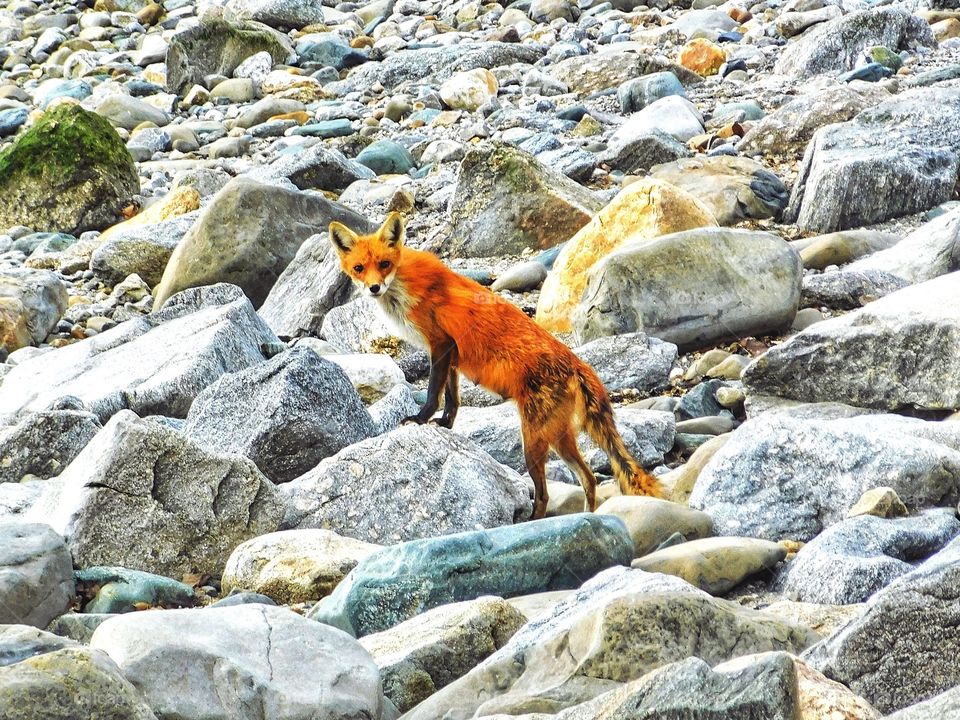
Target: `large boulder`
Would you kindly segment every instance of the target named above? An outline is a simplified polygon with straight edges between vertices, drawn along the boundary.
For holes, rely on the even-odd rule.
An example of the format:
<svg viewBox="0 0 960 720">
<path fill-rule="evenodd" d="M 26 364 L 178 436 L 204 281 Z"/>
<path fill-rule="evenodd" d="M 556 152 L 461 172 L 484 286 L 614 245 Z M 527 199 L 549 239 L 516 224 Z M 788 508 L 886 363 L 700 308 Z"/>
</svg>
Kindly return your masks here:
<svg viewBox="0 0 960 720">
<path fill-rule="evenodd" d="M 497 529 L 466 532 L 404 543 L 382 549 L 364 559 L 333 592 L 311 611 L 310 617 L 343 629 L 359 637 L 382 631 L 439 605 L 473 599 L 490 594 L 509 597 L 544 591 L 577 588 L 588 578 L 609 567 L 629 563 L 633 555 L 633 543 L 623 523 L 617 518 L 586 514 L 578 514 L 535 521 Z"/>
<path fill-rule="evenodd" d="M 22 624 L 45 628 L 53 619 L 67 611 L 73 599 L 75 588 L 70 554 L 62 538 L 47 524 L 0 520 L 0 624 Z M 0 666 L 2 662 L 4 653 L 0 651 Z"/>
<path fill-rule="evenodd" d="M 960 685 L 959 685 L 931 698 L 909 706 L 888 716 L 885 720 L 928 720 L 932 718 L 939 720 L 960 720 Z"/>
<path fill-rule="evenodd" d="M 5 667 L 0 667 L 0 695 L 3 699 L 5 720 L 73 720 L 80 718 L 119 720 L 158 720 L 136 687 L 122 675 L 113 661 L 102 651 L 76 647 L 69 647 L 37 655 Z"/>
<path fill-rule="evenodd" d="M 116 285 L 132 274 L 138 274 L 150 288 L 155 287 L 160 281 L 166 266 L 174 250 L 199 217 L 199 211 L 185 214 L 153 224 L 132 226 L 109 234 L 93 251 L 90 258 L 89 267 L 95 274 L 110 286 Z"/>
<path fill-rule="evenodd" d="M 583 56 L 576 56 L 564 59 L 547 66 L 546 71 L 550 77 L 560 82 L 578 95 L 587 95 L 617 87 L 630 80 L 655 73 L 672 72 L 683 84 L 690 85 L 699 83 L 703 80 L 695 73 L 650 53 L 611 49 L 612 50 Z"/>
<path fill-rule="evenodd" d="M 955 661 L 960 649 L 960 638 L 950 630 L 960 624 L 960 539 L 955 539 L 936 555 L 871 597 L 864 612 L 829 638 L 810 649 L 806 656 L 809 663 L 829 677 L 843 683 L 868 700 L 882 713 L 889 713 L 926 699 L 960 684 L 960 668 Z"/>
<path fill-rule="evenodd" d="M 253 22 L 232 22 L 219 17 L 209 15 L 202 18 L 198 25 L 172 35 L 166 55 L 166 84 L 169 92 L 182 95 L 194 85 L 203 83 L 204 77 L 211 75 L 232 76 L 234 70 L 247 58 L 260 52 L 268 52 L 274 63 L 285 63 L 292 55 L 292 48 L 286 38 L 265 25 Z"/>
<path fill-rule="evenodd" d="M 29 414 L 16 424 L 7 428 L 0 428 L 0 482 L 18 483 L 29 475 L 42 480 L 59 474 L 100 430 L 101 425 L 96 416 L 83 410 L 57 409 Z"/>
<path fill-rule="evenodd" d="M 261 345 L 277 341 L 276 337 L 256 314 L 249 302 L 238 289 L 229 285 L 185 291 L 171 299 L 161 311 L 123 323 L 94 337 L 20 363 L 7 374 L 0 388 L 0 414 L 45 410 L 53 401 L 68 395 L 77 397 L 103 421 L 122 408 L 129 408 L 141 415 L 160 414 L 175 417 L 185 417 L 195 396 L 224 373 L 239 370 L 263 361 Z"/>
<path fill-rule="evenodd" d="M 235 590 L 251 591 L 270 597 L 282 604 L 315 601 L 329 594 L 357 563 L 378 549 L 378 545 L 340 536 L 328 530 L 304 529 L 282 531 L 259 536 L 241 544 L 232 551 L 222 576 L 221 588 L 226 595 Z"/>
<path fill-rule="evenodd" d="M 582 297 L 590 269 L 613 250 L 629 242 L 717 224 L 712 214 L 693 196 L 666 182 L 650 179 L 642 179 L 625 187 L 564 245 L 542 287 L 538 301 L 536 320 L 547 329 L 556 332 L 570 331 L 570 315 Z"/>
<path fill-rule="evenodd" d="M 139 178 L 132 159 L 123 142 L 107 120 L 74 104 L 64 104 L 45 114 L 0 155 L 0 227 L 23 225 L 39 230 L 77 234 L 87 230 L 100 230 L 114 223 L 123 209 L 140 189 Z"/>
<path fill-rule="evenodd" d="M 269 0 L 265 2 L 261 0 L 229 0 L 225 6 L 236 13 L 238 17 L 253 20 L 274 27 L 290 29 L 298 29 L 308 25 L 323 24 L 324 20 L 322 5 L 304 0 Z"/>
<path fill-rule="evenodd" d="M 0 351 L 12 352 L 20 348 L 41 343 L 54 328 L 66 309 L 68 301 L 66 284 L 51 271 L 24 269 L 5 269 L 0 272 Z"/>
<path fill-rule="evenodd" d="M 831 418 L 814 415 L 805 419 L 784 413 L 765 413 L 742 424 L 713 456 L 698 476 L 689 504 L 713 517 L 716 534 L 808 541 L 828 527 L 841 521 L 865 491 L 877 485 L 879 480 L 894 489 L 911 509 L 955 503 L 960 487 L 960 427 L 891 415 L 867 415 Z"/>
<path fill-rule="evenodd" d="M 481 528 L 492 528 L 510 524 L 529 515 L 531 503 L 527 486 L 517 473 L 499 464 L 474 443 L 442 428 L 428 425 L 407 425 L 388 433 L 353 444 L 321 462 L 312 470 L 279 488 L 288 506 L 283 528 L 320 528 L 332 530 L 342 535 L 376 543 L 387 544 Z"/>
<path fill-rule="evenodd" d="M 341 271 L 339 257 L 331 245 L 328 233 L 318 233 L 307 238 L 298 249 L 295 256 L 279 276 L 259 310 L 259 314 L 276 334 L 281 337 L 315 336 L 320 334 L 324 317 L 328 311 L 345 303 L 353 292 L 353 284 L 348 276 Z"/>
<path fill-rule="evenodd" d="M 455 257 L 482 257 L 519 254 L 527 248 L 544 249 L 565 241 L 583 227 L 602 206 L 602 202 L 591 192 L 572 180 L 540 163 L 536 158 L 520 149 L 500 143 L 489 143 L 469 151 L 461 163 L 454 191 L 449 204 L 449 217 L 453 232 L 443 241 L 443 250 Z"/>
<path fill-rule="evenodd" d="M 960 88 L 920 88 L 907 91 L 862 112 L 850 121 L 825 127 L 817 131 L 808 145 L 783 219 L 808 231 L 826 232 L 877 223 L 889 218 L 926 210 L 951 198 L 960 162 Z"/>
<path fill-rule="evenodd" d="M 312 720 L 320 715 L 330 720 L 383 719 L 385 705 L 378 670 L 368 653 L 352 638 L 333 628 L 307 620 L 286 608 L 249 604 L 239 606 L 128 614 L 109 619 L 97 628 L 89 645 L 108 654 L 128 680 L 140 690 L 160 718 L 204 718 L 208 720 Z M 177 682 L 170 682 L 170 667 L 178 668 Z"/>
<path fill-rule="evenodd" d="M 345 447 L 375 434 L 373 423 L 348 377 L 340 367 L 320 357 L 311 349 L 304 347 L 284 352 L 268 361 L 222 377 L 198 395 L 191 407 L 183 432 L 191 440 L 212 452 L 238 454 L 250 458 L 273 483 L 287 482 L 314 468 L 322 459 L 335 454 Z"/>
<path fill-rule="evenodd" d="M 785 241 L 769 233 L 715 228 L 703 228 L 625 244 L 593 267 L 582 299 L 573 316 L 573 331 L 581 343 L 604 336 L 640 330 L 678 345 L 681 350 L 700 347 L 717 340 L 773 331 L 791 324 L 799 303 L 802 268 L 799 256 Z"/>
<path fill-rule="evenodd" d="M 498 597 L 481 597 L 476 600 L 443 605 L 428 611 L 387 630 L 361 638 L 360 644 L 370 652 L 381 673 L 385 694 L 401 712 L 405 712 L 474 668 L 477 664 L 502 647 L 525 622 L 524 616 L 509 603 Z"/>
<path fill-rule="evenodd" d="M 805 545 L 779 575 L 775 584 L 778 590 L 799 601 L 837 605 L 864 602 L 871 596 L 897 578 L 913 570 L 911 563 L 925 559 L 939 550 L 960 533 L 960 524 L 952 508 L 931 510 L 914 517 L 890 519 L 867 515 L 848 518 L 829 528 Z"/>
<path fill-rule="evenodd" d="M 808 628 L 707 595 L 677 578 L 616 567 L 585 583 L 575 594 L 521 628 L 506 645 L 464 676 L 411 710 L 406 720 L 426 720 L 438 717 L 460 720 L 499 713 L 518 714 L 533 710 L 552 713 L 583 702 L 657 668 L 693 656 L 712 666 L 745 654 L 774 650 L 797 653 L 815 641 L 816 635 Z"/>
<path fill-rule="evenodd" d="M 576 355 L 594 368 L 607 390 L 614 391 L 632 388 L 649 394 L 669 387 L 669 376 L 677 357 L 677 347 L 671 343 L 647 336 L 643 333 L 628 333 L 621 335 L 600 338 L 572 349 Z"/>
<path fill-rule="evenodd" d="M 246 458 L 209 453 L 159 421 L 138 418 L 129 410 L 116 414 L 61 475 L 58 484 L 30 510 L 29 516 L 48 521 L 66 540 L 77 567 L 114 565 L 175 577 L 192 572 L 220 575 L 231 550 L 244 540 L 276 529 L 283 514 L 282 502 L 272 484 Z"/>
<path fill-rule="evenodd" d="M 807 402 L 837 401 L 857 406 L 890 410 L 917 408 L 937 410 L 960 408 L 960 356 L 954 351 L 960 341 L 960 273 L 951 273 L 935 279 L 897 291 L 848 314 L 817 323 L 763 354 L 744 370 L 743 381 L 751 392 Z"/>
<path fill-rule="evenodd" d="M 293 259 L 304 240 L 318 232 L 326 232 L 331 221 L 339 221 L 360 232 L 370 228 L 370 222 L 358 214 L 318 193 L 310 193 L 259 182 L 240 176 L 229 183 L 217 194 L 174 250 L 154 294 L 157 309 L 171 296 L 184 289 L 221 282 L 237 284 L 257 307 L 261 305 L 280 275 Z"/>
<path fill-rule="evenodd" d="M 907 50 L 914 51 L 921 47 L 936 47 L 936 41 L 926 21 L 904 9 L 897 7 L 867 9 L 845 15 L 819 25 L 795 41 L 788 44 L 777 62 L 776 73 L 796 77 L 807 77 L 818 74 L 850 70 L 864 50 L 877 45 L 896 50 Z"/>
</svg>

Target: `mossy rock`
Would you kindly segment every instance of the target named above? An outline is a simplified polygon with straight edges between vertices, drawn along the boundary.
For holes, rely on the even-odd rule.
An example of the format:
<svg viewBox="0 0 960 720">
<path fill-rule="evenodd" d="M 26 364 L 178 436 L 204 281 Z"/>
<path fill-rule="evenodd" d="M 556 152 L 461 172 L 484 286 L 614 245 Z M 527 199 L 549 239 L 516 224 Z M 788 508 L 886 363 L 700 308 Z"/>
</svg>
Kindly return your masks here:
<svg viewBox="0 0 960 720">
<path fill-rule="evenodd" d="M 9 148 L 0 154 L 0 228 L 25 225 L 39 231 L 64 232 L 76 235 L 87 230 L 101 230 L 118 220 L 119 212 L 139 190 L 139 179 L 133 160 L 122 141 L 107 120 L 70 103 L 47 113 Z"/>
<path fill-rule="evenodd" d="M 234 22 L 218 17 L 204 17 L 199 25 L 176 35 L 171 39 L 166 58 L 168 91 L 182 96 L 195 84 L 201 84 L 205 76 L 215 74 L 231 77 L 237 66 L 250 56 L 263 51 L 269 52 L 275 63 L 283 63 L 293 54 L 292 48 L 284 37 L 267 26 L 257 22 Z"/>
</svg>

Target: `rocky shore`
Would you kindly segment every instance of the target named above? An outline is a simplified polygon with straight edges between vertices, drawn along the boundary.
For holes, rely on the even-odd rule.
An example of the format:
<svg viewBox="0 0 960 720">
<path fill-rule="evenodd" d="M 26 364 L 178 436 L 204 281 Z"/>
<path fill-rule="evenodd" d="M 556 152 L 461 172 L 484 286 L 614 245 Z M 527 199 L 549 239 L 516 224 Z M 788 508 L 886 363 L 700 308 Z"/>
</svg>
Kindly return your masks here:
<svg viewBox="0 0 960 720">
<path fill-rule="evenodd" d="M 318 1 L 302 0 L 12 0 L 0 8 L 0 716 L 5 720 L 378 720 L 493 719 L 960 720 L 960 519 L 960 9 L 945 0 L 716 0 Z M 326 235 L 331 220 L 369 232 L 392 210 L 406 216 L 409 245 L 430 251 L 523 309 L 595 368 L 616 401 L 615 419 L 629 449 L 666 487 L 668 499 L 620 496 L 613 481 L 600 484 L 598 512 L 583 514 L 584 493 L 561 461 L 550 460 L 548 518 L 530 522 L 532 499 L 515 408 L 466 380 L 454 429 L 399 424 L 424 401 L 429 358 L 396 336 L 341 272 Z M 610 460 L 582 437 L 587 463 L 608 482 Z"/>
</svg>

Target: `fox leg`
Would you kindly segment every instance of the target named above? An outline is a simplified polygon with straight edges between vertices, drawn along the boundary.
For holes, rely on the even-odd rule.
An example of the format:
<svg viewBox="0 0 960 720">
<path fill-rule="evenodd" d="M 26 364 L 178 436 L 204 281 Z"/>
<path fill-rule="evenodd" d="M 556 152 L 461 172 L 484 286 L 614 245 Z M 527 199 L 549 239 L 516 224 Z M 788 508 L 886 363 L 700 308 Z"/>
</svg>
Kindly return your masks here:
<svg viewBox="0 0 960 720">
<path fill-rule="evenodd" d="M 576 434 L 573 428 L 569 427 L 560 435 L 554 444 L 554 448 L 560 457 L 577 476 L 585 493 L 585 511 L 592 512 L 596 510 L 596 477 L 582 456 L 578 447 Z"/>
<path fill-rule="evenodd" d="M 429 421 L 440 407 L 440 393 L 447 383 L 456 350 L 456 344 L 452 339 L 448 339 L 443 343 L 439 344 L 435 347 L 431 347 L 431 367 L 427 391 L 427 398 L 421 409 L 416 415 L 405 418 L 403 423 L 411 423 L 423 424 Z"/>
<path fill-rule="evenodd" d="M 523 447 L 526 466 L 535 486 L 535 498 L 532 519 L 538 519 L 545 516 L 548 498 L 545 468 L 546 460 L 550 445 L 537 428 L 524 419 L 521 418 Z"/>
<path fill-rule="evenodd" d="M 460 404 L 460 393 L 459 374 L 455 359 L 449 370 L 445 387 L 444 396 L 443 412 L 436 424 L 446 428 L 451 428 L 456 417 Z"/>
</svg>

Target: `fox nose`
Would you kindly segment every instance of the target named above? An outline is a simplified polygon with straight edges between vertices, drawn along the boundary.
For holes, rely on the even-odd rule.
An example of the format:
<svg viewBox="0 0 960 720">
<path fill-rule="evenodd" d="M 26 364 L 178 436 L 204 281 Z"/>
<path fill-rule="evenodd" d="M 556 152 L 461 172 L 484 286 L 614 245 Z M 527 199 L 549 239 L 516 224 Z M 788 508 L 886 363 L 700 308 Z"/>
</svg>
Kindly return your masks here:
<svg viewBox="0 0 960 720">
<path fill-rule="evenodd" d="M 370 292 L 375 295 L 379 294 L 380 289 L 380 285 L 378 284 L 374 284 L 376 285 L 371 285 L 369 288 Z"/>
</svg>

